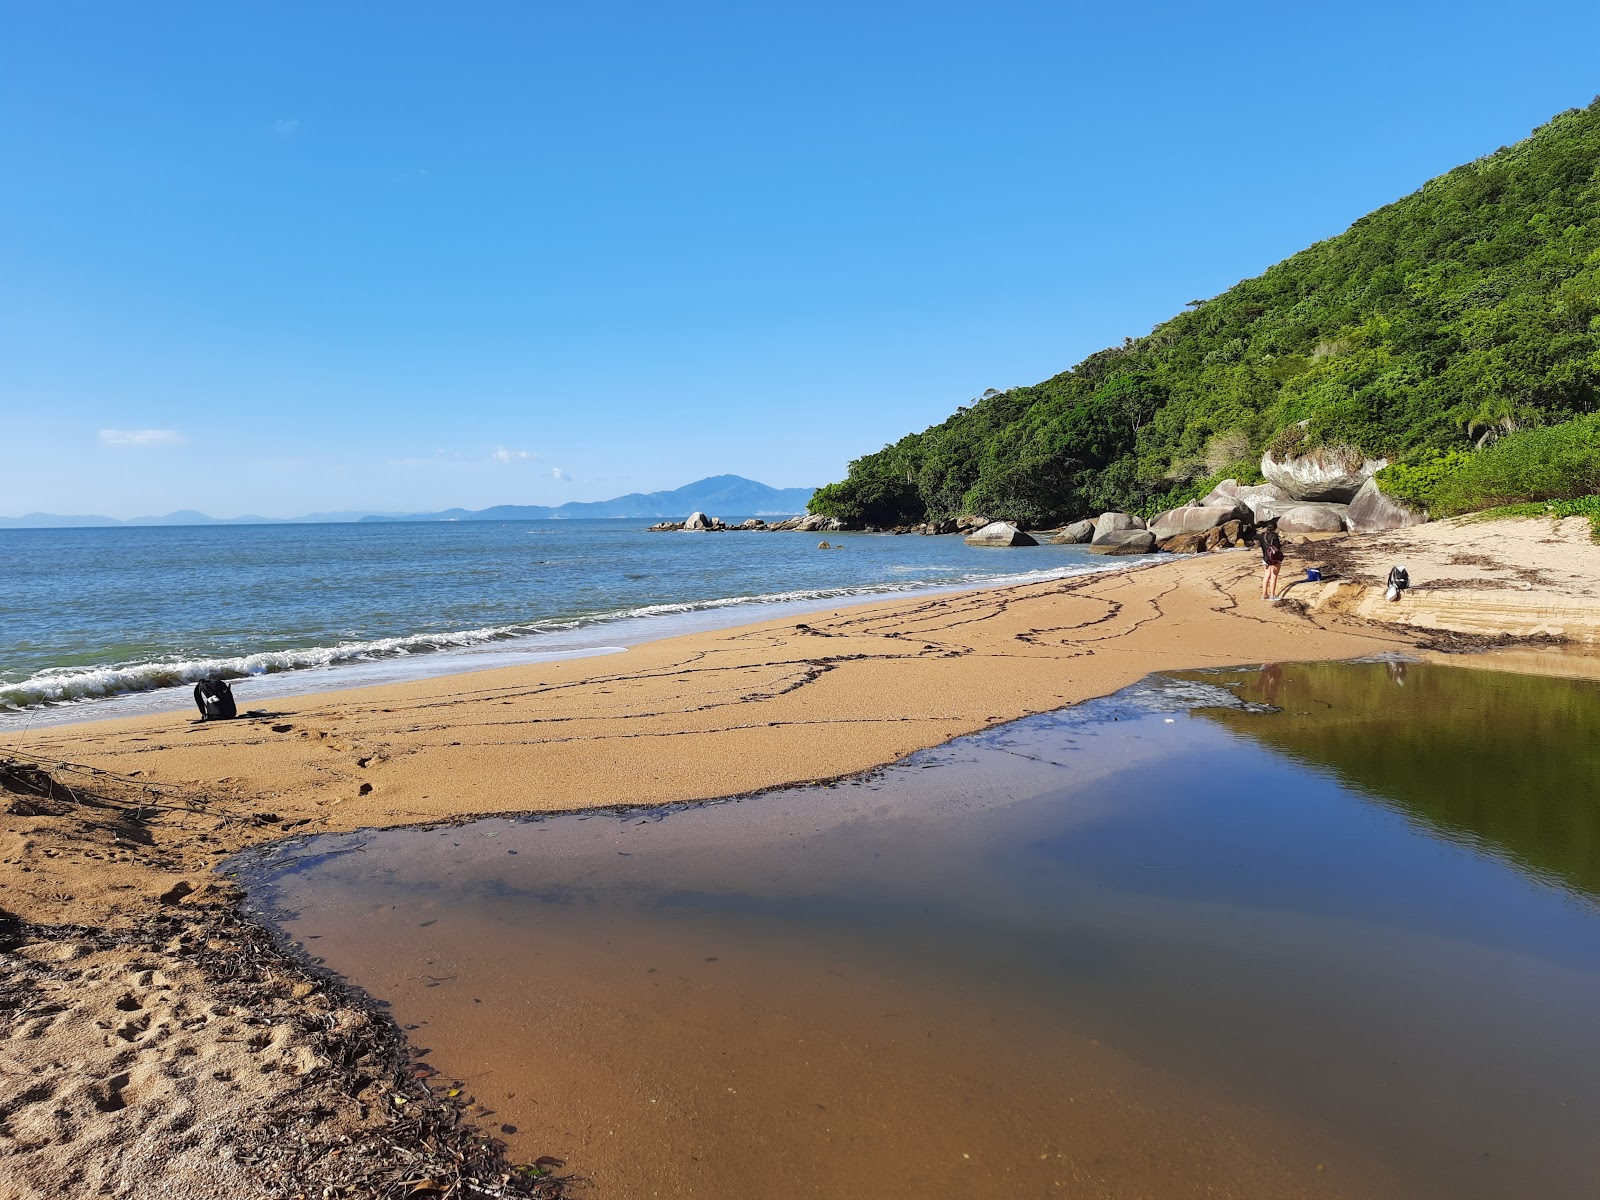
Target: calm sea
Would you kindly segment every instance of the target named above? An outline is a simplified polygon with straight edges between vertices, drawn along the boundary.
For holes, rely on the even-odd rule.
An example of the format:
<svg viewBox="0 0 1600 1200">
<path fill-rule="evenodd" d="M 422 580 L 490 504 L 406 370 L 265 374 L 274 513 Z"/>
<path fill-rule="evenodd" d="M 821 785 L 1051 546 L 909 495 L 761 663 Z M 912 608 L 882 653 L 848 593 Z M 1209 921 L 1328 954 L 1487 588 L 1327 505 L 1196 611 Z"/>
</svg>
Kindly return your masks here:
<svg viewBox="0 0 1600 1200">
<path fill-rule="evenodd" d="M 0 728 L 104 717 L 185 705 L 193 681 L 215 675 L 248 681 L 235 687 L 242 708 L 263 697 L 612 650 L 656 637 L 756 620 L 887 593 L 1020 582 L 1128 565 L 1129 559 L 1097 559 L 1077 545 L 997 550 L 967 546 L 959 537 L 826 534 L 844 549 L 819 551 L 816 533 L 648 533 L 642 521 L 562 521 L 0 530 Z"/>
</svg>

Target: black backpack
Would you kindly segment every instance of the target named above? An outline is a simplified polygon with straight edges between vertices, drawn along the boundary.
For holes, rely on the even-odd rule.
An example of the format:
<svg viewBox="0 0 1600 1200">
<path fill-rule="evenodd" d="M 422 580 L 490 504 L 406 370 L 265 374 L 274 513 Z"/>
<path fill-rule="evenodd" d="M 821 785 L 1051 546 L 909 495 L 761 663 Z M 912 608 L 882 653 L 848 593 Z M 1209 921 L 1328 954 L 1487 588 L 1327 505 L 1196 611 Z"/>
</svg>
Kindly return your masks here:
<svg viewBox="0 0 1600 1200">
<path fill-rule="evenodd" d="M 199 681 L 194 688 L 194 698 L 201 715 L 201 721 L 233 719 L 238 714 L 234 698 L 228 683 L 219 679 Z"/>
</svg>

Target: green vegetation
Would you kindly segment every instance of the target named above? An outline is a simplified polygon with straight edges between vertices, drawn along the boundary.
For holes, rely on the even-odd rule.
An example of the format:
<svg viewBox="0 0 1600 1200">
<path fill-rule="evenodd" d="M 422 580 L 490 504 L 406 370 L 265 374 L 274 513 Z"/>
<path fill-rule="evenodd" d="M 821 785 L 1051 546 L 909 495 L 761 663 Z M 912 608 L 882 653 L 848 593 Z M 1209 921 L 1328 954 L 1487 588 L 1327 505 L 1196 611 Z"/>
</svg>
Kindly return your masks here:
<svg viewBox="0 0 1600 1200">
<path fill-rule="evenodd" d="M 1472 454 L 1455 449 L 1411 464 L 1396 464 L 1378 473 L 1378 485 L 1386 494 L 1426 508 L 1437 518 L 1492 507 L 1501 515 L 1600 515 L 1600 439 L 1600 412 L 1550 426 L 1513 433 Z"/>
<path fill-rule="evenodd" d="M 1254 482 L 1260 453 L 1340 446 L 1397 462 L 1380 486 L 1400 497 L 1438 493 L 1444 505 L 1572 497 L 1571 486 L 1553 484 L 1531 459 L 1556 444 L 1527 438 L 1600 409 L 1600 103 L 1562 114 L 1523 142 L 1456 169 L 1250 280 L 1041 384 L 986 394 L 941 423 L 851 463 L 847 479 L 818 490 L 811 511 L 884 526 L 974 511 L 1040 525 L 1109 509 L 1150 513 L 1200 495 L 1225 474 Z M 1538 484 L 1532 492 L 1513 489 L 1522 478 Z"/>
</svg>

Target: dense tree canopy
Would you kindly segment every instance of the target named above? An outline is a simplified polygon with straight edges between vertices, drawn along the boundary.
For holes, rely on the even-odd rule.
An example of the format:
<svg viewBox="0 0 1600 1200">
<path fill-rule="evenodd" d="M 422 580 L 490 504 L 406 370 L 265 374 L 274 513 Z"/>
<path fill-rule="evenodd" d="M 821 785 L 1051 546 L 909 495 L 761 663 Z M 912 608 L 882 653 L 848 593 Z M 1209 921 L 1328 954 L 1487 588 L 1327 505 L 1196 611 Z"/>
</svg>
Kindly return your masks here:
<svg viewBox="0 0 1600 1200">
<path fill-rule="evenodd" d="M 1600 409 L 1600 103 L 1562 114 L 1522 142 L 1452 171 L 1261 274 L 1041 384 L 986 394 L 939 424 L 850 463 L 848 479 L 817 491 L 812 511 L 885 526 L 973 511 L 1039 525 L 1109 509 L 1146 512 L 1186 501 L 1226 474 L 1255 480 L 1261 450 L 1340 444 L 1414 464 L 1492 444 L 1502 433 L 1556 423 Z"/>
</svg>

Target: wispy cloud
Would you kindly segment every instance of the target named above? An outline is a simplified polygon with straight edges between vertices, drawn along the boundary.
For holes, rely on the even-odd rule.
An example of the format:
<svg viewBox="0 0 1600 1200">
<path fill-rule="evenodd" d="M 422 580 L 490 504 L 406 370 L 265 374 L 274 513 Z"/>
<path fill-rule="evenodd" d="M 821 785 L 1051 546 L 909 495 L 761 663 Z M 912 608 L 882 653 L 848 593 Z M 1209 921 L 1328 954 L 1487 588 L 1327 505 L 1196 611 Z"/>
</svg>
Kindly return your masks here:
<svg viewBox="0 0 1600 1200">
<path fill-rule="evenodd" d="M 550 471 L 551 478 L 558 481 L 567 482 L 572 482 L 573 478 L 570 474 L 558 467 L 553 467 Z"/>
<path fill-rule="evenodd" d="M 297 119 L 278 119 L 271 122 L 270 129 L 274 136 L 283 139 L 288 139 L 297 136 L 301 129 L 301 122 Z"/>
<path fill-rule="evenodd" d="M 123 430 L 115 429 L 99 429 L 99 439 L 104 445 L 130 447 L 166 446 L 183 444 L 187 439 L 175 430 L 155 429 Z"/>
<path fill-rule="evenodd" d="M 539 457 L 525 450 L 512 450 L 502 445 L 497 447 L 490 455 L 492 461 L 503 464 L 507 464 L 519 461 L 530 461 Z"/>
</svg>

